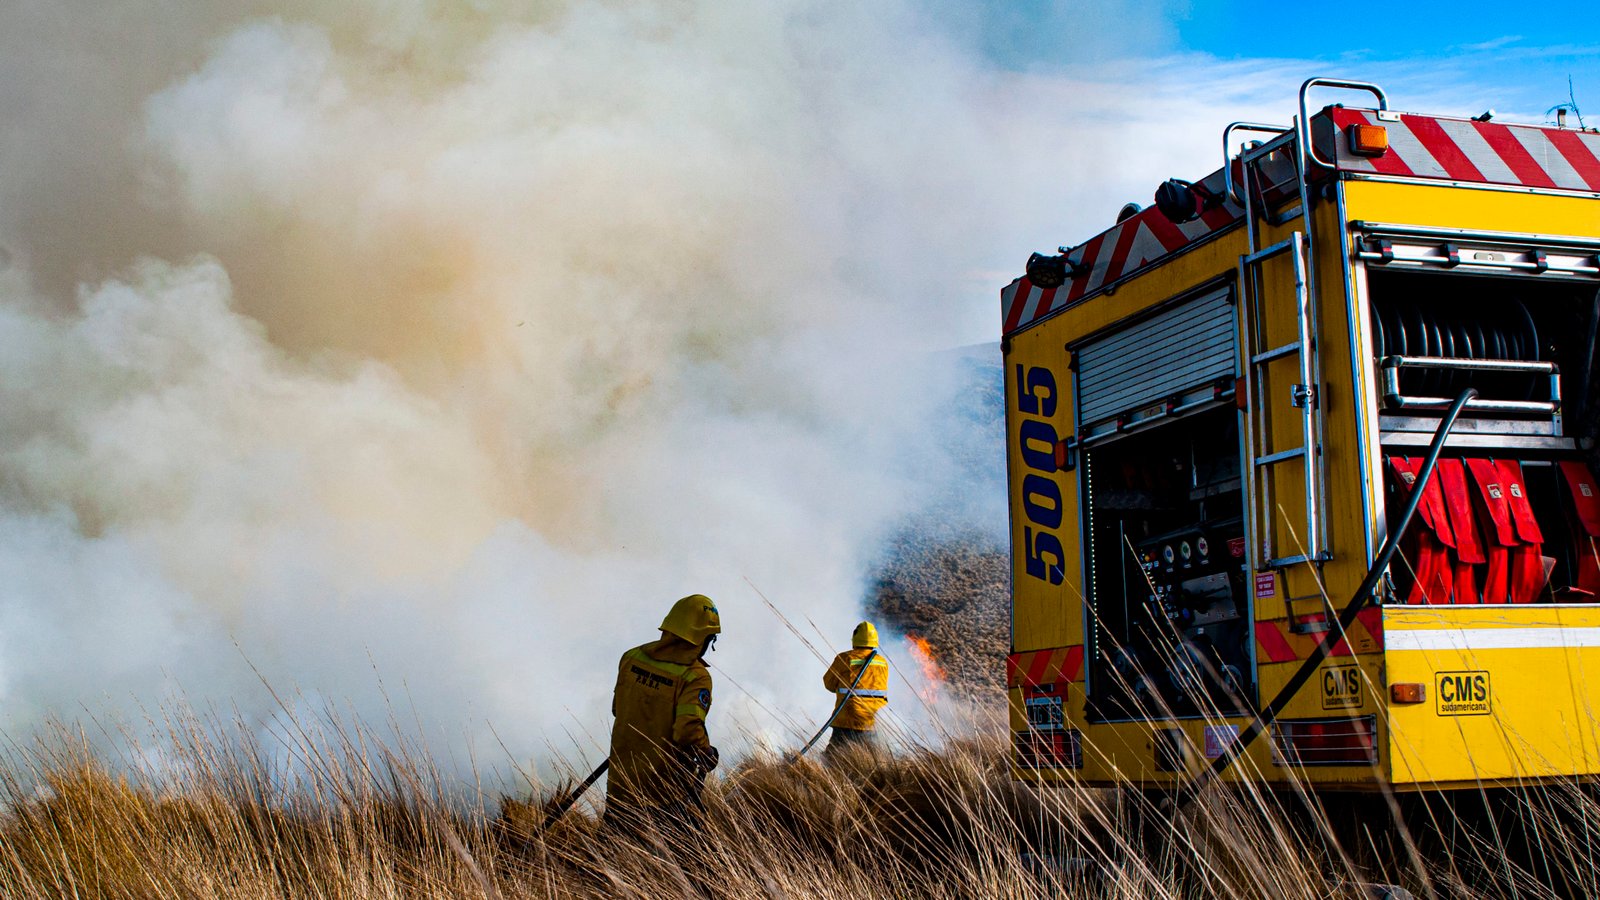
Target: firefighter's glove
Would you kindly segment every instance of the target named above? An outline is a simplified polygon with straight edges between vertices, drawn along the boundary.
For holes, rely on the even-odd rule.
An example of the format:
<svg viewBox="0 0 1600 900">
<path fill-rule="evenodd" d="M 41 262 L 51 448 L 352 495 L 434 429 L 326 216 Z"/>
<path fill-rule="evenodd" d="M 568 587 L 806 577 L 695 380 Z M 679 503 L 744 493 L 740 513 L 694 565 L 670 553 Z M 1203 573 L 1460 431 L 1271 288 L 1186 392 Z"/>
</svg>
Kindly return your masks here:
<svg viewBox="0 0 1600 900">
<path fill-rule="evenodd" d="M 718 750 L 714 747 L 699 747 L 691 746 L 680 748 L 678 753 L 679 761 L 683 768 L 697 778 L 701 778 L 717 767 L 720 757 Z"/>
</svg>

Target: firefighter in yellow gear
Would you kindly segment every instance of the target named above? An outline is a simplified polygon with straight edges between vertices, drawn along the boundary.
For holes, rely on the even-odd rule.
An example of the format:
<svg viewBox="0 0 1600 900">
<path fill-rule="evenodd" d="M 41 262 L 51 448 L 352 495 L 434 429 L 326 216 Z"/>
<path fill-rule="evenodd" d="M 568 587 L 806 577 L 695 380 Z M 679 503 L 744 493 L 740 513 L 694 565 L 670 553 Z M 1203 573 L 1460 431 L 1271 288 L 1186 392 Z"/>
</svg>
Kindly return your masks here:
<svg viewBox="0 0 1600 900">
<path fill-rule="evenodd" d="M 852 649 L 838 654 L 823 676 L 824 687 L 836 697 L 837 711 L 832 721 L 832 732 L 824 754 L 830 756 L 845 747 L 855 744 L 875 745 L 875 716 L 887 704 L 889 673 L 888 663 L 877 651 L 879 642 L 875 625 L 865 621 L 857 624 L 852 636 Z"/>
<path fill-rule="evenodd" d="M 712 679 L 703 658 L 721 631 L 719 613 L 710 598 L 696 593 L 676 602 L 660 626 L 661 639 L 630 649 L 621 657 L 612 705 L 614 721 L 611 737 L 606 813 L 607 824 L 632 831 L 683 821 L 692 808 L 698 809 L 704 776 L 717 765 L 719 754 L 708 738 L 706 718 L 712 703 Z"/>
</svg>

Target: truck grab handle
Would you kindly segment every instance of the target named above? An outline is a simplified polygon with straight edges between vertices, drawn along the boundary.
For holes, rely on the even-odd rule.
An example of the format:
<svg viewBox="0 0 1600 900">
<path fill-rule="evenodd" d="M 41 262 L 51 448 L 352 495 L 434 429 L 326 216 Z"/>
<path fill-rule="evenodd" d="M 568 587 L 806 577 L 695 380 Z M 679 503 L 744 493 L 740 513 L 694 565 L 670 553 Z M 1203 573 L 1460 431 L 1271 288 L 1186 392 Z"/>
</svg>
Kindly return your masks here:
<svg viewBox="0 0 1600 900">
<path fill-rule="evenodd" d="M 1299 117 L 1296 122 L 1297 136 L 1301 148 L 1302 162 L 1300 175 L 1302 179 L 1309 177 L 1303 160 L 1308 159 L 1326 168 L 1335 168 L 1335 164 L 1320 158 L 1311 142 L 1311 133 L 1307 103 L 1308 91 L 1314 87 L 1326 87 L 1369 92 L 1376 98 L 1380 112 L 1387 112 L 1389 108 L 1386 94 L 1380 86 L 1371 83 L 1330 78 L 1313 77 L 1302 84 L 1299 94 Z"/>
<path fill-rule="evenodd" d="M 1241 195 L 1235 185 L 1232 175 L 1232 137 L 1235 132 L 1248 132 L 1279 135 L 1288 133 L 1291 129 L 1285 126 L 1246 122 L 1234 122 L 1225 127 L 1222 139 L 1224 153 L 1222 170 L 1224 179 L 1225 196 L 1242 205 L 1246 202 L 1246 198 Z M 1245 153 L 1241 147 L 1241 161 Z"/>
</svg>

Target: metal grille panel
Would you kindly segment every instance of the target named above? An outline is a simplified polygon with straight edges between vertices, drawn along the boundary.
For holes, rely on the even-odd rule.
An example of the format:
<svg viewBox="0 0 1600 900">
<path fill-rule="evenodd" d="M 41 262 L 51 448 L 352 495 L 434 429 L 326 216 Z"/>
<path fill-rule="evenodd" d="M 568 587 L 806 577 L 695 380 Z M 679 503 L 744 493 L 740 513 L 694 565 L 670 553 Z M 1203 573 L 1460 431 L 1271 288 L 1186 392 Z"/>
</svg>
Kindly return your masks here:
<svg viewBox="0 0 1600 900">
<path fill-rule="evenodd" d="M 1223 289 L 1161 312 L 1122 330 L 1087 343 L 1077 351 L 1076 360 L 1080 423 L 1087 425 L 1152 404 L 1235 373 L 1236 331 L 1230 289 Z"/>
</svg>

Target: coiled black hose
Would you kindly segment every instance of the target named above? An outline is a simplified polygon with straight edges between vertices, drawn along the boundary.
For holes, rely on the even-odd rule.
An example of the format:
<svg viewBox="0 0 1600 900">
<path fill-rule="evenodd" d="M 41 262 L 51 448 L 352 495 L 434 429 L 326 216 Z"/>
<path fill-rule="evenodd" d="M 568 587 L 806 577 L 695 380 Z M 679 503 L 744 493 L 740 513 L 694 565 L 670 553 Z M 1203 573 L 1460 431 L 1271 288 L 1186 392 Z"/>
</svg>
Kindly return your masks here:
<svg viewBox="0 0 1600 900">
<path fill-rule="evenodd" d="M 1538 361 L 1541 357 L 1539 335 L 1534 320 L 1522 300 L 1501 299 L 1491 303 L 1410 299 L 1393 299 L 1373 306 L 1374 347 L 1379 358 L 1394 355 L 1525 361 Z M 1402 372 L 1401 392 L 1414 395 L 1450 396 L 1471 385 L 1505 399 L 1531 399 L 1535 386 L 1531 378 L 1517 375 L 1470 373 L 1459 370 L 1432 368 Z"/>
</svg>

